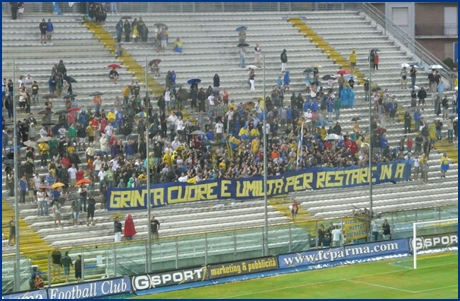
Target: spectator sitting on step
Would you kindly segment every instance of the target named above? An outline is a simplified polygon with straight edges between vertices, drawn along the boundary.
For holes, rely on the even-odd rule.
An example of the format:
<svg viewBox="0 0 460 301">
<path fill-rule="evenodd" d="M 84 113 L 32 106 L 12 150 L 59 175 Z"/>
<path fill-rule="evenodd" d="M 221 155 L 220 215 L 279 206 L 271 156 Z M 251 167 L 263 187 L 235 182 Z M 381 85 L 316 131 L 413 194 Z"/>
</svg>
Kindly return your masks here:
<svg viewBox="0 0 460 301">
<path fill-rule="evenodd" d="M 173 46 L 174 51 L 178 53 L 182 53 L 182 40 L 181 42 L 179 36 L 174 43 Z"/>
<path fill-rule="evenodd" d="M 115 68 L 113 68 L 109 73 L 109 78 L 112 79 L 114 84 L 116 84 L 119 77 L 119 75 Z"/>
</svg>

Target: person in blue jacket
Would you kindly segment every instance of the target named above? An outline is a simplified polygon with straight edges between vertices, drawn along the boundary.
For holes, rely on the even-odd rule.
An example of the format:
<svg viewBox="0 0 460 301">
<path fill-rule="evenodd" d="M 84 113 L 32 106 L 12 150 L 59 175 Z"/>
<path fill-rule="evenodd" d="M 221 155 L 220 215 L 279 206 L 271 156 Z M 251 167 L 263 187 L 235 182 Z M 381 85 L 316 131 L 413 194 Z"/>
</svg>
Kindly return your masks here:
<svg viewBox="0 0 460 301">
<path fill-rule="evenodd" d="M 47 40 L 50 41 L 51 41 L 51 37 L 54 30 L 53 25 L 51 21 L 51 19 L 48 19 L 46 32 Z"/>
<path fill-rule="evenodd" d="M 117 43 L 120 43 L 122 38 L 123 26 L 124 25 L 122 20 L 121 18 L 117 24 L 116 23 L 117 39 Z"/>
<path fill-rule="evenodd" d="M 287 71 L 286 70 L 284 77 L 284 87 L 285 91 L 288 91 L 289 89 L 289 85 L 291 80 L 290 79 L 289 73 L 291 72 Z"/>
<path fill-rule="evenodd" d="M 289 106 L 286 110 L 286 114 L 287 124 L 291 124 L 292 122 L 293 115 L 292 108 Z"/>
</svg>

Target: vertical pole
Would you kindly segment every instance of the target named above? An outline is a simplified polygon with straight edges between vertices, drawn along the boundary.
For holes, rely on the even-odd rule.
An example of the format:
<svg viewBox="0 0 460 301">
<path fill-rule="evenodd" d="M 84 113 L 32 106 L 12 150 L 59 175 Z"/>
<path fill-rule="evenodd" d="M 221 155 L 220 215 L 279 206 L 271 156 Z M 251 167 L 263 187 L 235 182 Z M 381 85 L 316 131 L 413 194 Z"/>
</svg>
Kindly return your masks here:
<svg viewBox="0 0 460 301">
<path fill-rule="evenodd" d="M 208 263 L 208 246 L 207 233 L 205 233 L 205 265 L 209 264 Z"/>
<path fill-rule="evenodd" d="M 291 224 L 287 225 L 289 226 L 289 253 L 293 252 L 292 251 L 292 229 Z"/>
<path fill-rule="evenodd" d="M 15 258 L 17 269 L 18 269 L 14 276 L 15 280 L 15 291 L 20 291 L 20 272 L 19 274 L 20 266 L 20 251 L 19 244 L 20 246 L 19 237 L 19 210 L 18 187 L 18 173 L 19 165 L 18 167 L 19 158 L 18 145 L 17 112 L 17 102 L 15 96 L 13 92 L 13 127 L 14 132 L 13 136 L 14 158 L 14 189 L 15 205 L 14 203 L 15 211 Z M 16 85 L 15 77 L 16 75 L 15 69 L 16 69 L 15 61 L 13 59 L 13 87 Z M 14 92 L 15 88 L 13 88 Z"/>
<path fill-rule="evenodd" d="M 302 122 L 301 126 L 301 130 L 300 137 L 298 145 L 298 149 L 300 149 L 299 152 L 299 159 L 297 161 L 297 167 L 299 167 L 301 161 L 303 150 L 302 143 L 303 145 L 303 133 L 304 123 Z"/>
<path fill-rule="evenodd" d="M 48 278 L 48 288 L 52 287 L 51 286 L 51 262 L 50 264 L 51 258 L 51 251 L 48 251 L 48 257 L 47 255 L 48 261 L 48 268 L 47 266 L 48 270 L 47 272 Z M 18 268 L 17 273 L 20 273 L 20 269 L 19 270 Z"/>
<path fill-rule="evenodd" d="M 84 260 L 84 249 L 82 249 L 81 252 L 82 256 L 81 254 L 81 282 L 84 282 L 84 278 L 85 274 L 84 271 L 85 267 Z"/>
<path fill-rule="evenodd" d="M 234 245 L 234 253 L 233 251 L 234 256 L 234 260 L 236 260 L 236 256 L 237 250 L 236 252 L 237 246 L 236 248 L 237 241 L 236 234 L 236 230 L 233 231 Z"/>
<path fill-rule="evenodd" d="M 178 256 L 179 258 L 178 251 L 179 253 L 178 246 L 178 239 L 176 235 L 175 244 L 176 251 L 175 262 L 175 266 L 176 264 L 175 268 L 178 269 L 178 258 L 179 260 Z"/>
<path fill-rule="evenodd" d="M 263 144 L 265 152 L 264 153 L 263 163 L 264 169 L 264 176 L 263 180 L 264 192 L 264 233 L 265 231 L 264 240 L 264 256 L 268 256 L 268 216 L 267 183 L 267 148 L 266 125 L 266 109 L 267 109 L 265 96 L 265 54 L 263 54 L 263 101 L 264 105 L 263 112 L 263 140 L 264 140 Z"/>
<path fill-rule="evenodd" d="M 148 121 L 144 124 L 146 124 L 146 138 L 145 136 L 146 141 L 147 167 L 146 166 L 147 172 L 147 202 L 146 200 L 147 208 L 147 226 L 148 230 L 147 249 L 147 254 L 146 258 L 147 262 L 147 272 L 151 272 L 151 256 L 152 252 L 151 247 L 152 242 L 151 239 L 151 229 L 150 225 L 151 211 L 151 206 L 152 206 L 151 202 L 150 185 L 151 187 L 150 170 L 149 145 L 150 144 L 149 137 L 150 127 L 148 115 L 150 100 L 146 104 L 146 111 L 144 117 L 144 121 Z M 145 74 L 146 96 L 147 101 L 149 96 L 148 77 L 148 69 L 147 58 L 145 58 Z"/>
<path fill-rule="evenodd" d="M 372 108 L 371 104 L 372 104 L 371 98 L 372 94 L 372 79 L 371 60 L 371 56 L 369 51 L 369 100 L 368 98 L 369 104 L 369 116 L 368 114 L 369 120 L 369 168 L 368 172 L 369 176 L 368 175 L 369 183 L 369 212 L 370 216 L 369 223 L 369 230 L 370 228 L 370 223 L 371 219 L 373 216 L 373 211 L 372 206 L 373 208 L 372 191 L 372 120 L 371 122 L 372 114 Z"/>
<path fill-rule="evenodd" d="M 414 223 L 413 226 L 413 236 L 412 241 L 413 247 L 412 245 L 413 251 L 413 261 L 414 259 L 413 268 L 416 269 L 417 267 L 417 259 L 416 261 L 417 255 L 417 250 L 415 241 L 416 237 L 416 223 Z"/>
<path fill-rule="evenodd" d="M 113 253 L 114 261 L 113 265 L 114 263 L 114 277 L 117 277 L 118 276 L 117 269 L 117 257 L 116 244 L 112 245 L 114 246 Z"/>
</svg>

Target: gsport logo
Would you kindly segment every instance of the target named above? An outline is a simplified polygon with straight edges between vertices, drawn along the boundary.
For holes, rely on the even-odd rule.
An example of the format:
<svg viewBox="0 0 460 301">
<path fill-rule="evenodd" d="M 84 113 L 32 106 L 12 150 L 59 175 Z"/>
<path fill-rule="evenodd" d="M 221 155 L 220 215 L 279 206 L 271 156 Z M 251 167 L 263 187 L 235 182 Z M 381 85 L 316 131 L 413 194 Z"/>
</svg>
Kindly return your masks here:
<svg viewBox="0 0 460 301">
<path fill-rule="evenodd" d="M 172 285 L 179 284 L 195 282 L 199 281 L 203 281 L 203 275 L 205 275 L 204 268 L 195 268 L 197 269 L 184 270 L 167 272 L 163 273 L 153 274 L 140 275 L 132 277 L 132 286 L 134 291 L 138 291 L 143 290 Z"/>
<path fill-rule="evenodd" d="M 411 250 L 424 250 L 434 248 L 453 246 L 458 244 L 458 234 L 443 234 L 445 235 L 440 235 L 428 236 L 418 237 L 414 240 L 412 237 L 410 240 L 410 244 Z"/>
</svg>

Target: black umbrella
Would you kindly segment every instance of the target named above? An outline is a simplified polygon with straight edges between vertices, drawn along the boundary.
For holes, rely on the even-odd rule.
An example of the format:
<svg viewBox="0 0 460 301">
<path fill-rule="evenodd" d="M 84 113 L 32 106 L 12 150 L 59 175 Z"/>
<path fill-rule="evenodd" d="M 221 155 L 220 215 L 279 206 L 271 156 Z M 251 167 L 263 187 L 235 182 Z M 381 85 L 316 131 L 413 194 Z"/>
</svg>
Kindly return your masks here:
<svg viewBox="0 0 460 301">
<path fill-rule="evenodd" d="M 56 115 L 64 114 L 62 113 L 67 113 L 67 110 L 60 110 L 54 113 Z"/>
<path fill-rule="evenodd" d="M 96 91 L 97 92 L 93 92 L 89 95 L 91 96 L 102 95 L 106 93 L 102 92 Z"/>
<path fill-rule="evenodd" d="M 37 113 L 39 114 L 52 114 L 55 112 L 43 110 L 39 112 Z"/>
<path fill-rule="evenodd" d="M 166 24 L 162 23 L 155 23 L 154 26 L 166 27 Z"/>
<path fill-rule="evenodd" d="M 64 76 L 64 80 L 65 80 L 70 83 L 77 83 L 77 81 L 73 78 L 69 76 Z"/>
<path fill-rule="evenodd" d="M 48 126 L 55 125 L 55 123 L 53 122 L 43 122 L 42 125 L 44 126 Z"/>
<path fill-rule="evenodd" d="M 456 118 L 458 116 L 452 115 L 448 117 L 450 118 L 448 119 L 452 119 L 452 120 Z"/>
<path fill-rule="evenodd" d="M 48 99 L 51 98 L 57 98 L 57 96 L 53 94 L 46 94 L 42 95 L 42 98 Z"/>
<path fill-rule="evenodd" d="M 236 46 L 238 47 L 249 47 L 249 44 L 245 43 L 241 43 Z"/>
<path fill-rule="evenodd" d="M 381 87 L 375 87 L 377 88 L 374 88 L 373 87 L 372 92 L 375 92 L 381 90 Z"/>
<path fill-rule="evenodd" d="M 307 73 L 314 72 L 314 69 L 312 68 L 308 68 L 304 70 L 303 73 Z"/>
<path fill-rule="evenodd" d="M 78 96 L 79 95 L 71 94 L 70 95 L 66 95 L 62 98 L 66 99 L 69 98 L 74 98 Z"/>
<path fill-rule="evenodd" d="M 335 79 L 335 77 L 331 75 L 326 75 L 321 78 L 324 80 Z"/>
<path fill-rule="evenodd" d="M 120 18 L 126 20 L 128 19 L 132 19 L 132 17 L 130 16 L 124 16 Z"/>
<path fill-rule="evenodd" d="M 354 117 L 354 119 L 353 117 L 351 121 L 356 121 L 360 120 L 360 117 Z"/>
</svg>

